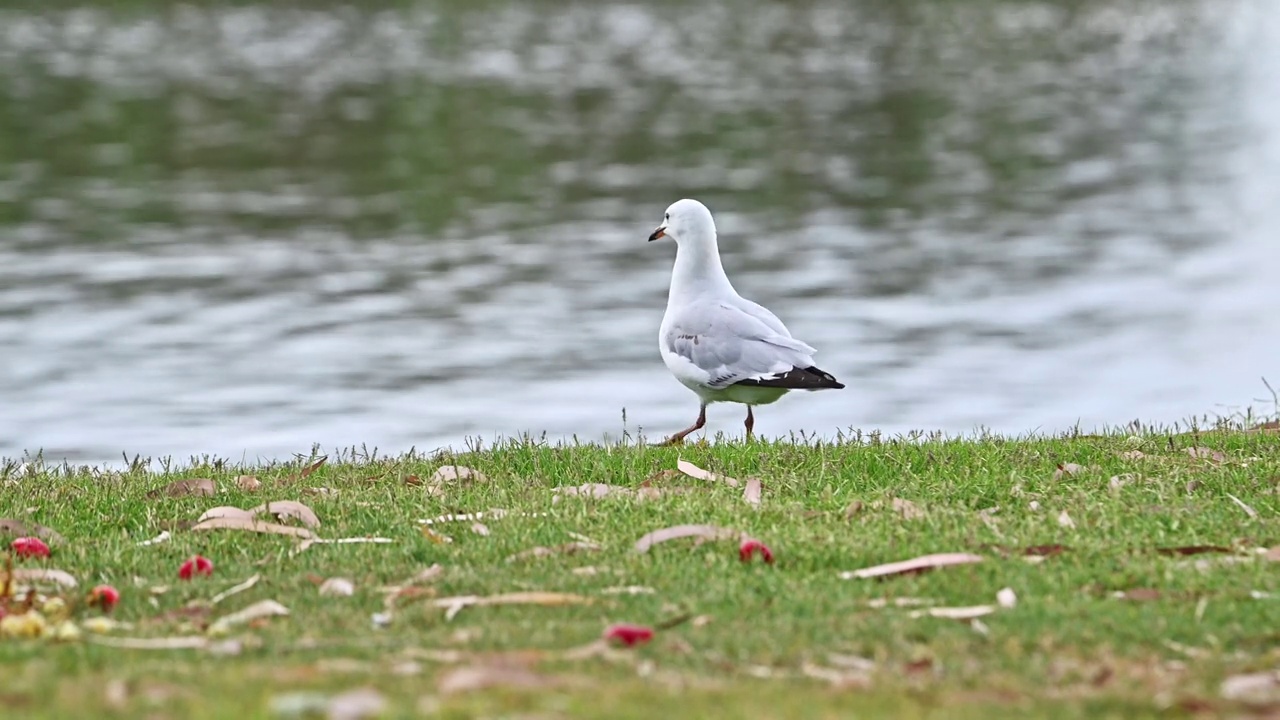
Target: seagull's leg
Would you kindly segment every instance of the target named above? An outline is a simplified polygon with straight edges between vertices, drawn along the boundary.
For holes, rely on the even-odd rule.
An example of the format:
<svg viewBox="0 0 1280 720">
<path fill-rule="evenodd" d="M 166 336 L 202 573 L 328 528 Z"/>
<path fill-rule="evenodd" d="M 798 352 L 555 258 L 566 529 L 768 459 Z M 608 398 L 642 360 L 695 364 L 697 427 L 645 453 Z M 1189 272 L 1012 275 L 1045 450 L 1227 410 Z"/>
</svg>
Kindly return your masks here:
<svg viewBox="0 0 1280 720">
<path fill-rule="evenodd" d="M 748 405 L 748 410 L 744 425 L 745 425 L 746 435 L 747 440 L 749 441 L 753 439 L 753 434 L 754 420 L 752 406 Z"/>
<path fill-rule="evenodd" d="M 706 419 L 706 405 L 704 402 L 700 407 L 699 415 L 695 423 L 689 427 L 679 432 L 674 434 L 658 445 L 681 445 L 685 436 L 700 429 L 705 425 Z"/>
</svg>

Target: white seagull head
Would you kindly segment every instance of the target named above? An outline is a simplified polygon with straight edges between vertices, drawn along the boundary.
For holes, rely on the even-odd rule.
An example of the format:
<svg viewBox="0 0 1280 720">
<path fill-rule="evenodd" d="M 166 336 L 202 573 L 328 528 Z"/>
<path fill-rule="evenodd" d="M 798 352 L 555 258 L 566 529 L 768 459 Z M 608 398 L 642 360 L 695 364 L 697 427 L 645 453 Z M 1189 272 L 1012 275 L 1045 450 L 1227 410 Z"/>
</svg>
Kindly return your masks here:
<svg viewBox="0 0 1280 720">
<path fill-rule="evenodd" d="M 715 223 L 709 210 L 699 201 L 692 199 L 681 199 L 669 206 L 666 211 L 663 222 L 649 237 L 650 242 L 667 236 L 679 244 L 687 242 L 704 243 L 715 238 L 716 234 Z"/>
</svg>

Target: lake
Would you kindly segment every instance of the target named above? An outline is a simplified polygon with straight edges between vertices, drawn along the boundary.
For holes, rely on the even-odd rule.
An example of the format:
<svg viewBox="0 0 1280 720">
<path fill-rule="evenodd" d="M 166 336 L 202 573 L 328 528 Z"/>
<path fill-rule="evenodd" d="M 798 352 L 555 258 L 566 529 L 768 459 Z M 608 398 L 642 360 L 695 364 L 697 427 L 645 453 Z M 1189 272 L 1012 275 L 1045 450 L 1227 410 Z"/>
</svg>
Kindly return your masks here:
<svg viewBox="0 0 1280 720">
<path fill-rule="evenodd" d="M 715 212 L 725 265 L 739 292 L 773 309 L 848 389 L 790 396 L 757 411 L 757 434 L 833 437 L 853 432 L 1044 433 L 1276 411 L 1263 377 L 1280 387 L 1280 4 L 1263 0 L 1064 2 L 812 1 L 752 4 L 713 2 L 312 3 L 308 10 L 254 2 L 209 7 L 148 1 L 0 9 L 0 455 L 94 464 L 143 457 L 214 455 L 245 463 L 362 445 L 389 454 L 529 435 L 549 440 L 657 439 L 692 422 L 698 401 L 664 369 L 656 345 L 675 247 L 646 241 L 670 201 L 695 196 Z M 741 406 L 712 405 L 708 433 L 742 434 Z"/>
</svg>

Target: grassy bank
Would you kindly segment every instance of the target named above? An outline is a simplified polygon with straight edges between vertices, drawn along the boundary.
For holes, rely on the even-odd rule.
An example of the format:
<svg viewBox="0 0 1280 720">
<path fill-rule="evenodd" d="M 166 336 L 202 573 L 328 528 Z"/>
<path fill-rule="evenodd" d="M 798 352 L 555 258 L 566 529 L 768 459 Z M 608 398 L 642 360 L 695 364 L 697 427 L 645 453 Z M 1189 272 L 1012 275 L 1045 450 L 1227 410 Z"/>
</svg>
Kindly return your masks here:
<svg viewBox="0 0 1280 720">
<path fill-rule="evenodd" d="M 809 445 L 729 443 L 678 448 L 514 445 L 447 458 L 350 459 L 259 468 L 198 466 L 162 474 L 11 467 L 0 492 L 0 516 L 55 529 L 51 557 L 17 565 L 65 569 L 80 581 L 68 596 L 78 621 L 100 614 L 78 604 L 90 586 L 109 582 L 123 594 L 111 617 L 126 625 L 71 641 L 0 639 L 0 703 L 27 716 L 253 717 L 322 711 L 334 696 L 357 689 L 384 702 L 388 717 L 437 712 L 447 717 L 849 717 L 1133 717 L 1177 715 L 1272 703 L 1280 691 L 1221 683 L 1234 675 L 1273 667 L 1280 606 L 1279 567 L 1261 550 L 1279 542 L 1280 435 L 1239 431 L 1036 439 L 928 440 Z M 390 543 L 314 544 L 298 553 L 298 538 L 232 529 L 191 529 L 206 509 L 287 499 L 303 502 L 319 517 L 319 538 L 383 537 Z M 633 544 L 651 530 L 687 523 L 710 524 L 746 533 L 770 547 L 776 562 L 740 562 L 738 539 L 672 540 L 638 553 Z M 209 623 L 264 600 L 276 600 L 290 613 L 233 626 L 196 649 L 116 648 L 134 638 L 207 638 Z M 841 579 L 842 572 L 942 551 L 976 553 L 982 562 L 875 579 Z M 595 643 L 614 622 L 658 627 L 653 641 L 630 649 Z M 450 618 L 441 598 L 516 593 L 555 604 L 467 605 Z M 182 561 L 197 552 L 215 562 L 212 578 L 177 579 Z M 555 490 L 590 483 L 626 488 L 597 499 L 570 498 Z M 974 621 L 929 616 L 930 608 L 994 606 Z M 701 480 L 675 471 L 678 458 L 743 481 Z M 507 515 L 435 523 L 427 533 L 420 520 L 499 508 Z M 440 481 L 432 476 L 445 463 L 471 468 L 484 476 Z M 322 595 L 317 583 L 336 576 L 352 581 L 353 595 Z M 165 491 L 174 480 L 212 479 L 217 494 L 205 497 L 198 485 Z M 257 583 L 210 606 L 211 597 L 256 575 Z M 763 481 L 759 508 L 743 498 L 750 477 Z M 1011 608 L 996 602 L 1005 588 L 1017 599 Z M 385 586 L 403 588 L 389 605 Z M 164 543 L 138 545 L 167 531 Z"/>
</svg>

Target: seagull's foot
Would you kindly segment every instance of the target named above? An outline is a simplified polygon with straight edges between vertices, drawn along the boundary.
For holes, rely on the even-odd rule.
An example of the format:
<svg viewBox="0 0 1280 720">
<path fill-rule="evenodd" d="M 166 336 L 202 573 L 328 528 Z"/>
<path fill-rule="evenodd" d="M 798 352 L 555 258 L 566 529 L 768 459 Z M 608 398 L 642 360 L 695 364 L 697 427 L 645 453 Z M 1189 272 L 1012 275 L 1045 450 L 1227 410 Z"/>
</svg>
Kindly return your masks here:
<svg viewBox="0 0 1280 720">
<path fill-rule="evenodd" d="M 657 447 L 680 446 L 684 446 L 684 437 L 680 435 L 672 436 L 660 442 L 652 443 L 651 446 Z"/>
</svg>

